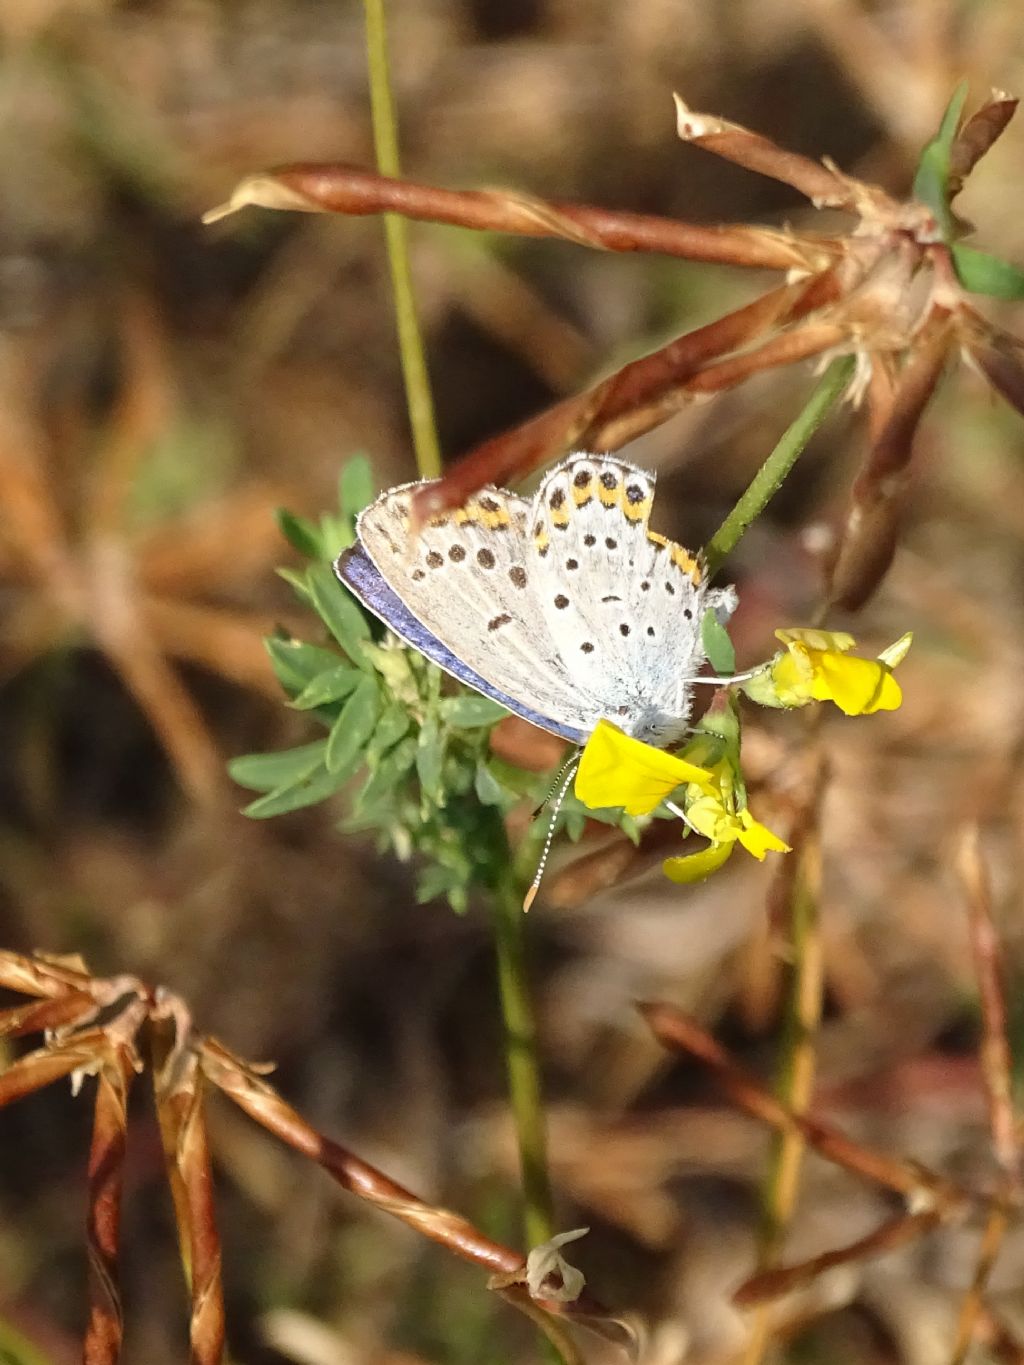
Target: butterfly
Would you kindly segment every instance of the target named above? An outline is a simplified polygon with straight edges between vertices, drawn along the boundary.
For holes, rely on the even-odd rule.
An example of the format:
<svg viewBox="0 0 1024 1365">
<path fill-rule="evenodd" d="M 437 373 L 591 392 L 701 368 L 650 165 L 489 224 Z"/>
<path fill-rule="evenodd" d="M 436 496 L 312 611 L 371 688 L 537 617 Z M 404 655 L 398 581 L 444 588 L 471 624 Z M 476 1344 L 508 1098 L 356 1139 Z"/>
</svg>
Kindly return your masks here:
<svg viewBox="0 0 1024 1365">
<path fill-rule="evenodd" d="M 649 527 L 656 476 L 614 457 L 576 453 L 551 468 L 530 500 L 494 486 L 482 489 L 459 508 L 431 519 L 414 537 L 410 532 L 412 496 L 423 484 L 410 483 L 387 490 L 357 517 L 357 543 L 340 555 L 334 571 L 361 602 L 403 640 L 455 677 L 538 727 L 579 745 L 584 743 L 601 719 L 609 720 L 631 737 L 666 748 L 686 732 L 695 681 L 728 681 L 698 676 L 705 661 L 701 622 L 709 609 L 723 625 L 737 606 L 734 588 L 710 589 L 702 560 Z"/>
</svg>

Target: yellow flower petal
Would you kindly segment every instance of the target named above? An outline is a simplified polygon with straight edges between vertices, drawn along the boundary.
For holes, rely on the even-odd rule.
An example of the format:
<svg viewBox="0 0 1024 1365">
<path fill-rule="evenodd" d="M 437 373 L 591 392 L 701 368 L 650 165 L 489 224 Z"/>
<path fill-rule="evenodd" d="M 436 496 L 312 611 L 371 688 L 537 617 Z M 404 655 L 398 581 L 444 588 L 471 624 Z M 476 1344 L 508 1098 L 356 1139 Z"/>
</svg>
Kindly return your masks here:
<svg viewBox="0 0 1024 1365">
<path fill-rule="evenodd" d="M 703 880 L 721 867 L 730 856 L 735 846 L 734 842 L 719 844 L 712 844 L 702 851 L 689 855 L 670 858 L 663 861 L 663 874 L 675 883 L 686 884 Z"/>
<path fill-rule="evenodd" d="M 743 847 L 760 861 L 764 860 L 768 851 L 787 852 L 791 851 L 791 847 L 765 826 L 753 818 L 745 808 L 740 814 L 742 828 L 738 838 Z"/>
<path fill-rule="evenodd" d="M 793 644 L 800 645 L 817 652 L 831 651 L 843 654 L 853 648 L 855 641 L 853 636 L 845 632 L 833 632 L 811 628 L 788 628 L 776 630 L 774 636 L 788 647 Z"/>
<path fill-rule="evenodd" d="M 817 699 L 832 700 L 847 715 L 867 714 L 879 709 L 886 681 L 891 682 L 896 691 L 895 701 L 891 689 L 887 694 L 890 703 L 884 709 L 892 709 L 900 704 L 901 694 L 885 665 L 877 661 L 825 653 L 816 662 L 816 673 L 813 694 Z"/>
<path fill-rule="evenodd" d="M 890 672 L 906 655 L 913 637 L 908 633 L 884 650 L 876 661 L 847 654 L 855 641 L 846 633 L 794 628 L 776 631 L 776 636 L 785 643 L 787 652 L 773 662 L 770 674 L 770 685 L 774 692 L 772 700 L 786 706 L 805 705 L 809 700 L 832 701 L 848 715 L 870 714 L 876 711 L 897 709 L 902 700 L 901 690 Z"/>
<path fill-rule="evenodd" d="M 686 808 L 687 820 L 696 831 L 716 843 L 732 843 L 740 836 L 741 826 L 737 816 L 726 809 L 720 796 L 707 795 L 689 803 Z"/>
<path fill-rule="evenodd" d="M 904 635 L 883 650 L 878 657 L 880 662 L 894 669 L 905 657 L 913 641 L 913 633 L 907 631 Z"/>
<path fill-rule="evenodd" d="M 785 706 L 802 706 L 813 699 L 814 669 L 810 652 L 800 644 L 788 648 L 787 652 L 778 658 L 772 668 L 770 678 L 777 697 Z"/>
<path fill-rule="evenodd" d="M 705 795 L 689 802 L 686 808 L 687 819 L 693 828 L 717 845 L 732 845 L 737 841 L 758 860 L 763 860 L 768 851 L 789 852 L 789 846 L 769 829 L 755 819 L 746 808 L 736 812 L 732 809 L 734 799 L 731 785 L 724 770 L 720 773 L 717 764 L 713 774 L 723 783 L 720 792 L 713 795 Z"/>
<path fill-rule="evenodd" d="M 696 782 L 703 788 L 710 782 L 710 775 L 706 770 L 627 736 L 609 721 L 601 719 L 584 748 L 574 787 L 576 796 L 590 808 L 622 807 L 629 815 L 648 814 L 679 785 Z"/>
<path fill-rule="evenodd" d="M 880 710 L 885 710 L 889 711 L 898 709 L 902 702 L 902 691 L 900 685 L 890 673 L 886 672 L 876 697 L 870 706 L 866 708 L 864 714 L 871 714 Z"/>
</svg>

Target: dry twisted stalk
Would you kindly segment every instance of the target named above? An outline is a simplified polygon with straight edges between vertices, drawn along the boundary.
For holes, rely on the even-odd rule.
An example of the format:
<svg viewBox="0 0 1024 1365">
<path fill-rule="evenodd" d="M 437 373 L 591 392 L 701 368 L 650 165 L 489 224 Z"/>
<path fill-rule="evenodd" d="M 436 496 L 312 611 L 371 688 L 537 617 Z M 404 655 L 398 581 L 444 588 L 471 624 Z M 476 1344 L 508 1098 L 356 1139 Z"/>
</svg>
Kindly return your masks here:
<svg viewBox="0 0 1024 1365">
<path fill-rule="evenodd" d="M 687 402 L 737 386 L 751 376 L 806 360 L 853 353 L 859 361 L 851 397 L 869 396 L 871 445 L 854 487 L 834 566 L 831 600 L 852 609 L 864 604 L 884 576 L 896 546 L 915 432 L 947 362 L 962 352 L 1011 404 L 1024 412 L 1024 369 L 1020 343 L 980 316 L 958 279 L 936 215 L 923 202 L 895 200 L 882 189 L 785 149 L 736 124 L 691 111 L 677 99 L 677 128 L 681 139 L 795 188 L 817 207 L 843 211 L 855 220 L 844 236 L 732 226 L 710 227 L 493 191 L 456 191 L 380 176 L 345 165 L 298 163 L 248 177 L 225 205 L 206 216 L 211 222 L 250 204 L 275 209 L 362 215 L 386 212 L 471 228 L 559 238 L 595 249 L 663 253 L 687 259 L 783 270 L 788 282 L 716 322 L 681 336 L 595 385 L 479 446 L 418 495 L 418 513 L 424 519 L 456 505 L 486 482 L 505 484 L 573 447 L 614 449 L 665 421 Z M 949 186 L 953 195 L 1007 125 L 1017 101 L 997 91 L 961 125 L 951 148 Z"/>
<path fill-rule="evenodd" d="M 775 1266 L 748 1278 L 735 1294 L 736 1302 L 746 1307 L 774 1301 L 839 1266 L 857 1264 L 910 1243 L 943 1224 L 961 1222 L 971 1217 L 984 1219 L 984 1230 L 973 1282 L 964 1300 L 952 1359 L 961 1361 L 975 1333 L 982 1335 L 999 1349 L 1001 1358 L 1022 1360 L 1024 1348 L 984 1298 L 985 1284 L 1006 1229 L 1021 1218 L 1020 1189 L 1002 1183 L 990 1189 L 961 1184 L 915 1160 L 896 1158 L 858 1143 L 826 1120 L 790 1108 L 763 1086 L 758 1078 L 735 1062 L 728 1052 L 693 1019 L 668 1003 L 650 1002 L 639 1005 L 642 1014 L 658 1041 L 669 1050 L 686 1054 L 707 1066 L 735 1106 L 784 1135 L 799 1135 L 818 1155 L 862 1179 L 897 1194 L 906 1202 L 907 1211 L 885 1220 L 877 1229 L 849 1244 L 786 1266 Z"/>
<path fill-rule="evenodd" d="M 614 1318 L 585 1292 L 571 1302 L 550 1301 L 527 1284 L 524 1254 L 484 1236 L 462 1215 L 426 1202 L 308 1124 L 266 1081 L 263 1068 L 247 1064 L 215 1040 L 195 1032 L 186 1003 L 161 988 L 154 989 L 133 976 L 94 978 L 79 964 L 0 951 L 0 987 L 36 997 L 35 1001 L 0 1012 L 0 1039 L 48 1030 L 44 1044 L 0 1071 L 0 1108 L 67 1076 L 98 1078 L 90 1157 L 87 1229 L 90 1307 L 84 1345 L 86 1365 L 115 1365 L 121 1356 L 122 1318 L 117 1269 L 122 1172 L 127 1128 L 127 1096 L 135 1073 L 151 1069 L 191 1304 L 190 1335 L 192 1365 L 215 1365 L 223 1359 L 225 1334 L 220 1242 L 215 1213 L 212 1167 L 206 1131 L 205 1106 L 209 1089 L 218 1089 L 272 1134 L 321 1166 L 339 1185 L 489 1273 L 488 1286 L 537 1321 L 572 1359 L 577 1357 L 565 1329 L 582 1325 L 635 1354 L 635 1333 L 625 1321 Z"/>
</svg>

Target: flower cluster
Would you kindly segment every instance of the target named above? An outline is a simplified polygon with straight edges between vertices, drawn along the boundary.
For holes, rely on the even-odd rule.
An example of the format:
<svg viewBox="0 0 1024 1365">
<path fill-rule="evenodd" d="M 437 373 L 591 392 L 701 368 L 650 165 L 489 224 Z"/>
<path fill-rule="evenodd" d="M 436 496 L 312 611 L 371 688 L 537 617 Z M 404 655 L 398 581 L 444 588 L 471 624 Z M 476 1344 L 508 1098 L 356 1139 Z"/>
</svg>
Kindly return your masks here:
<svg viewBox="0 0 1024 1365">
<path fill-rule="evenodd" d="M 739 844 L 760 861 L 770 852 L 788 852 L 790 847 L 749 812 L 739 761 L 740 722 L 735 697 L 725 697 L 722 705 L 712 707 L 678 757 L 629 737 L 606 719 L 598 723 L 583 752 L 575 782 L 575 794 L 588 808 L 620 807 L 632 816 L 649 815 L 661 806 L 680 817 L 689 831 L 703 836 L 709 842 L 700 852 L 666 859 L 662 869 L 671 880 L 682 883 L 701 880 L 722 866 Z M 848 716 L 897 709 L 903 693 L 892 674 L 910 648 L 911 634 L 904 635 L 873 660 L 850 654 L 855 642 L 849 634 L 810 629 L 788 629 L 775 632 L 784 648 L 761 667 L 737 680 L 746 696 L 762 705 L 791 708 L 817 701 L 831 701 Z"/>
</svg>

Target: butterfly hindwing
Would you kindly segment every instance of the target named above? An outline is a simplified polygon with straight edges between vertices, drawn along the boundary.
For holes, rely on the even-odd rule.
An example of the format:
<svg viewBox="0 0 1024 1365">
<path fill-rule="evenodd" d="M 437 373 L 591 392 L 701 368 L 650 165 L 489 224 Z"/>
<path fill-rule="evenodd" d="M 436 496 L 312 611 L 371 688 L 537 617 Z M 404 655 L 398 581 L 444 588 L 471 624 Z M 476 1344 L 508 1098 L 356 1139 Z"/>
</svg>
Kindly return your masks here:
<svg viewBox="0 0 1024 1365">
<path fill-rule="evenodd" d="M 690 683 L 704 662 L 699 622 L 709 600 L 699 560 L 649 527 L 656 478 L 614 457 L 574 456 L 553 470 L 540 486 L 529 515 L 532 547 L 543 588 L 540 601 L 562 644 L 566 667 L 583 683 L 600 690 L 604 715 L 645 739 L 650 726 L 656 739 L 683 728 L 689 711 Z M 661 723 L 669 718 L 678 723 L 674 727 Z"/>
</svg>

